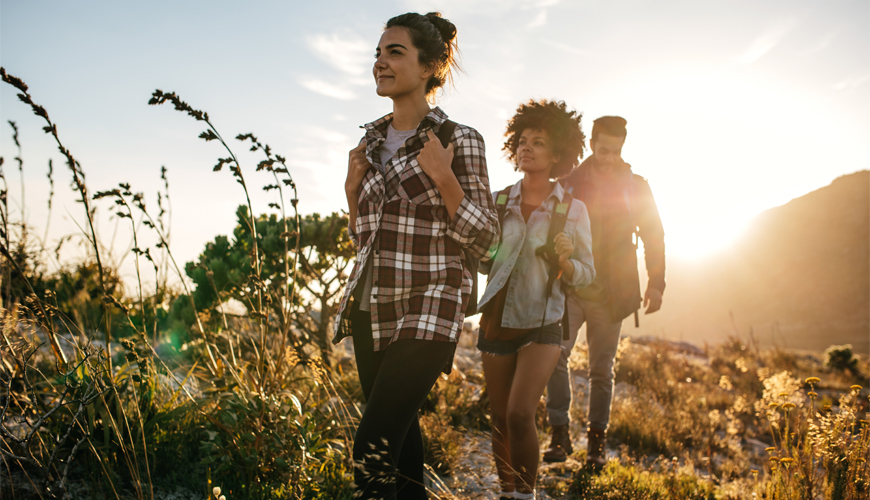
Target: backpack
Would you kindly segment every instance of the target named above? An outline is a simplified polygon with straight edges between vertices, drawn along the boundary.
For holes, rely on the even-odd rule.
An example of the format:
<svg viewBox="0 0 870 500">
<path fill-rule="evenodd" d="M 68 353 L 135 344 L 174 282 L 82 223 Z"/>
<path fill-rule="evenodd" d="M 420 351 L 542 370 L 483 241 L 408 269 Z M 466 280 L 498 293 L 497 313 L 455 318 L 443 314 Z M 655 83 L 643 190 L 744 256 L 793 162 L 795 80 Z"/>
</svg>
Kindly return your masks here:
<svg viewBox="0 0 870 500">
<path fill-rule="evenodd" d="M 550 264 L 550 271 L 546 290 L 547 294 L 541 327 L 544 326 L 547 305 L 555 281 L 561 277 L 562 271 L 558 264 L 559 258 L 555 251 L 555 236 L 564 231 L 573 198 L 566 190 L 562 203 L 555 204 L 551 216 L 546 244 L 536 249 L 536 255 L 544 257 Z M 502 226 L 510 192 L 513 186 L 509 186 L 500 191 L 496 197 L 496 208 L 500 227 Z M 567 318 L 563 318 L 563 341 L 570 337 L 567 328 Z M 501 241 L 500 235 L 496 255 L 500 249 Z"/>
<path fill-rule="evenodd" d="M 464 312 L 466 318 L 474 315 L 478 313 L 477 307 L 478 297 L 478 279 L 479 259 L 473 255 L 467 250 L 463 250 L 463 260 L 466 267 L 472 275 L 472 286 L 470 296 Z M 448 146 L 457 124 L 450 120 L 445 120 L 441 125 L 437 135 L 444 148 Z"/>
</svg>

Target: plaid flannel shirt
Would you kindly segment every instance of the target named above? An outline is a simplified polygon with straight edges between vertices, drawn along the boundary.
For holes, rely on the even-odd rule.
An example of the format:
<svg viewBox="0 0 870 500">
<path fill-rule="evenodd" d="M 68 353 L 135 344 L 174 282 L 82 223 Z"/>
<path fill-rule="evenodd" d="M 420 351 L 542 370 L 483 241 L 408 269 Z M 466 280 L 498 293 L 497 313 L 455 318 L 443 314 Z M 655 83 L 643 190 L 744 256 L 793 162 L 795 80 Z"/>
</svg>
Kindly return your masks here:
<svg viewBox="0 0 870 500">
<path fill-rule="evenodd" d="M 453 171 L 466 194 L 452 220 L 435 183 L 423 172 L 416 158 L 426 141 L 428 129 L 436 133 L 448 116 L 437 106 L 421 122 L 415 135 L 406 140 L 386 166 L 384 174 L 374 167 L 368 170 L 361 184 L 356 225 L 348 231 L 359 252 L 336 317 L 334 343 L 351 334 L 348 314 L 352 307 L 353 294 L 369 258 L 373 259 L 371 307 L 372 331 L 375 350 L 384 350 L 391 342 L 401 339 L 416 339 L 457 342 L 464 319 L 464 310 L 470 296 L 472 275 L 463 262 L 463 248 L 485 262 L 498 240 L 498 221 L 489 186 L 483 138 L 475 129 L 458 124 L 450 140 L 454 147 Z M 393 117 L 389 114 L 365 126 L 366 156 L 372 165 L 380 163 L 379 151 Z"/>
</svg>

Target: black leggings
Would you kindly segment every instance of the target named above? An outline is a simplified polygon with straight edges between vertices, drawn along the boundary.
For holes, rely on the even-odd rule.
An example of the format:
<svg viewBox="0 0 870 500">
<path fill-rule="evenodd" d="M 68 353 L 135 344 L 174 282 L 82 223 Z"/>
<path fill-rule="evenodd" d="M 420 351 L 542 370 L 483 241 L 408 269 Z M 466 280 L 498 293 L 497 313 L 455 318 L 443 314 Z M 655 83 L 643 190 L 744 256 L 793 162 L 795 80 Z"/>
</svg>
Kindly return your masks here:
<svg viewBox="0 0 870 500">
<path fill-rule="evenodd" d="M 360 381 L 367 403 L 358 427 L 353 446 L 353 457 L 355 464 L 354 479 L 359 499 L 379 498 L 388 499 L 427 499 L 424 485 L 424 449 L 417 413 L 446 364 L 451 362 L 455 348 L 455 343 L 412 339 L 395 341 L 382 351 L 374 351 L 370 313 L 363 311 L 353 310 L 350 315 L 355 355 Z"/>
</svg>

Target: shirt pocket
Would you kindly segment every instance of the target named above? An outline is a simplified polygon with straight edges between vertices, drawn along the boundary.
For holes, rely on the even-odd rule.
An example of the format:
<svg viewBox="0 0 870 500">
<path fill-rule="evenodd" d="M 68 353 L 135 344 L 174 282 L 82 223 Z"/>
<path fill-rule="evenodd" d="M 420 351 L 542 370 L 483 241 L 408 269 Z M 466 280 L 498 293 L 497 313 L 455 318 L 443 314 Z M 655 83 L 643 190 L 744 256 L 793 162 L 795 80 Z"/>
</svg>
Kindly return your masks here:
<svg viewBox="0 0 870 500">
<path fill-rule="evenodd" d="M 526 226 L 528 243 L 532 245 L 536 249 L 541 246 L 546 244 L 549 231 L 550 217 L 548 213 L 542 213 L 537 209 L 531 216 Z"/>
<path fill-rule="evenodd" d="M 444 202 L 435 184 L 427 174 L 421 168 L 415 157 L 406 163 L 400 175 L 400 180 L 398 188 L 398 193 L 401 198 L 413 204 L 420 205 L 443 206 Z"/>
<path fill-rule="evenodd" d="M 507 215 L 502 222 L 500 239 L 503 245 L 511 245 L 515 246 L 519 240 L 523 239 L 524 226 L 525 224 L 519 221 L 511 214 L 507 214 Z"/>
</svg>

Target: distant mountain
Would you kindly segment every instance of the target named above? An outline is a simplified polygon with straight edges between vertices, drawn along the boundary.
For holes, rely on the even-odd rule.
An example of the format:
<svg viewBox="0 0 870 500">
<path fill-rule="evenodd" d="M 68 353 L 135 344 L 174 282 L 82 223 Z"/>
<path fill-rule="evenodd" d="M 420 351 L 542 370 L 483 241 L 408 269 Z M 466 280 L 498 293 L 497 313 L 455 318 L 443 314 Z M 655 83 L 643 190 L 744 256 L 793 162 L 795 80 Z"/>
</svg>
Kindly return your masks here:
<svg viewBox="0 0 870 500">
<path fill-rule="evenodd" d="M 870 353 L 870 172 L 862 171 L 838 178 L 829 185 L 762 213 L 754 219 L 744 236 L 729 249 L 716 256 L 694 264 L 669 259 L 668 282 L 663 311 L 650 316 L 641 316 L 641 329 L 635 329 L 629 319 L 623 331 L 632 335 L 656 335 L 698 342 L 717 342 L 732 334 L 747 336 L 750 330 L 764 344 L 773 344 L 796 349 L 821 350 L 832 344 L 850 343 L 865 359 Z"/>
</svg>

